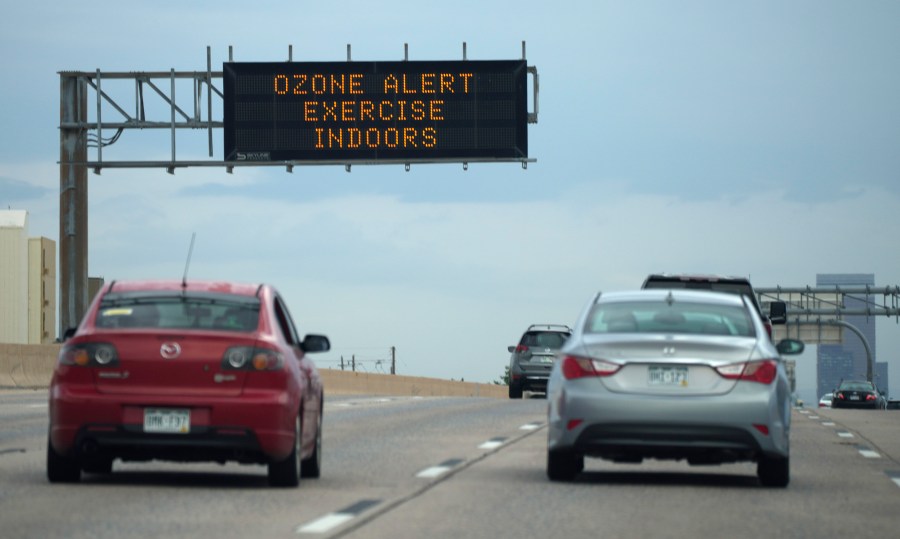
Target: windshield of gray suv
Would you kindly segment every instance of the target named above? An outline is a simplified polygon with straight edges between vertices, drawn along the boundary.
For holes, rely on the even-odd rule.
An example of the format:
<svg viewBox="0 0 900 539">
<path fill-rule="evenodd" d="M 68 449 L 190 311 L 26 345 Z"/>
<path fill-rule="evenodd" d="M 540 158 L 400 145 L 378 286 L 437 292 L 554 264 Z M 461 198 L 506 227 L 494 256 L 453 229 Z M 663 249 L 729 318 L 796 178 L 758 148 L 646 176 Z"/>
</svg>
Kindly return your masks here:
<svg viewBox="0 0 900 539">
<path fill-rule="evenodd" d="M 754 325 L 745 307 L 734 305 L 719 305 L 703 303 L 679 302 L 671 305 L 664 301 L 641 301 L 639 302 L 617 302 L 597 304 L 588 317 L 585 329 L 586 333 L 663 333 L 723 335 L 750 337 L 755 336 Z"/>
<path fill-rule="evenodd" d="M 531 331 L 524 334 L 521 340 L 520 345 L 532 347 L 555 349 L 561 348 L 567 339 L 569 335 L 565 333 L 552 331 Z"/>
</svg>

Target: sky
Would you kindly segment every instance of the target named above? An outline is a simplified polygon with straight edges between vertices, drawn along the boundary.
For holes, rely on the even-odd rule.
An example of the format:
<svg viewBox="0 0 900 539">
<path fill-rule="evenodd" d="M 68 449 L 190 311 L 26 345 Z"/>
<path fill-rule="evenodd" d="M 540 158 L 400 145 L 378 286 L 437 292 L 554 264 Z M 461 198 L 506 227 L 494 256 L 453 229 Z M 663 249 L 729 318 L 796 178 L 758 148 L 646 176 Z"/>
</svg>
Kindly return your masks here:
<svg viewBox="0 0 900 539">
<path fill-rule="evenodd" d="M 59 237 L 59 71 L 205 71 L 208 46 L 215 71 L 228 59 L 263 62 L 295 61 L 343 61 L 350 44 L 353 61 L 403 60 L 405 43 L 411 60 L 460 60 L 494 60 L 519 60 L 525 42 L 527 63 L 539 73 L 538 122 L 528 126 L 529 163 L 430 164 L 354 166 L 348 174 L 343 166 L 263 167 L 177 169 L 109 169 L 89 176 L 89 274 L 107 279 L 181 278 L 192 234 L 196 234 L 189 278 L 271 283 L 283 294 L 302 333 L 325 333 L 332 339 L 333 351 L 315 358 L 322 369 L 356 357 L 360 371 L 387 372 L 391 347 L 396 347 L 397 373 L 489 383 L 500 378 L 509 358 L 507 349 L 531 323 L 572 324 L 594 292 L 636 288 L 651 272 L 686 272 L 749 276 L 757 287 L 814 286 L 818 273 L 874 273 L 877 286 L 900 285 L 900 251 L 890 242 L 900 225 L 900 70 L 899 3 L 889 0 L 702 1 L 602 0 L 542 3 L 504 1 L 258 2 L 160 0 L 151 4 L 87 0 L 79 3 L 7 2 L 0 23 L 0 124 L 0 207 L 28 210 L 30 236 Z M 159 160 L 170 156 L 169 134 L 132 130 L 102 151 L 104 160 Z M 879 319 L 876 359 L 888 362 L 900 394 L 900 323 Z M 208 157 L 207 131 L 177 133 L 178 159 L 222 160 L 222 134 L 216 132 L 213 157 Z M 797 361 L 801 397 L 815 399 L 815 345 Z M 118 98 L 131 107 L 133 87 L 124 87 Z M 221 100 L 213 104 L 214 117 L 221 118 Z M 148 95 L 148 112 L 161 109 Z"/>
</svg>

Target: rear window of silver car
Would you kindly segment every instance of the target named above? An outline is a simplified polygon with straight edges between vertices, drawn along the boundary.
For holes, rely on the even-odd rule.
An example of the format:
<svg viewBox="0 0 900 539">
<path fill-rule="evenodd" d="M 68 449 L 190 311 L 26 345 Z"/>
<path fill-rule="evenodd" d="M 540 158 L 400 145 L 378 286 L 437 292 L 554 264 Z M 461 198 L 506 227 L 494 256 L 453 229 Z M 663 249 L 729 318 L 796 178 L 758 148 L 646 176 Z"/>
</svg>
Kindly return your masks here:
<svg viewBox="0 0 900 539">
<path fill-rule="evenodd" d="M 627 302 L 601 303 L 596 305 L 588 317 L 585 329 L 585 333 L 662 333 L 720 335 L 755 337 L 754 326 L 747 310 L 741 306 L 683 302 L 672 305 L 664 301 L 656 302 L 641 301 L 643 302 Z"/>
</svg>

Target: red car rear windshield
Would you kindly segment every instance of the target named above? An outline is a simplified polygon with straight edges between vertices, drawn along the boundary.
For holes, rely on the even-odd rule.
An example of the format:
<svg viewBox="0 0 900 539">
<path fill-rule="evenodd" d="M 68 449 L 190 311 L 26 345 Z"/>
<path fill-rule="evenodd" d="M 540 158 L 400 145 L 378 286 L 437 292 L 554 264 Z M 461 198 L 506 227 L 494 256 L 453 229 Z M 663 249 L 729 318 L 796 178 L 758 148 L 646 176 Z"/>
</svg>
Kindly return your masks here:
<svg viewBox="0 0 900 539">
<path fill-rule="evenodd" d="M 100 328 L 126 328 L 197 329 L 248 332 L 254 331 L 258 326 L 260 303 L 257 297 L 233 296 L 218 294 L 190 294 L 184 295 L 176 293 L 143 295 L 136 293 L 109 294 L 102 301 L 94 324 Z"/>
</svg>

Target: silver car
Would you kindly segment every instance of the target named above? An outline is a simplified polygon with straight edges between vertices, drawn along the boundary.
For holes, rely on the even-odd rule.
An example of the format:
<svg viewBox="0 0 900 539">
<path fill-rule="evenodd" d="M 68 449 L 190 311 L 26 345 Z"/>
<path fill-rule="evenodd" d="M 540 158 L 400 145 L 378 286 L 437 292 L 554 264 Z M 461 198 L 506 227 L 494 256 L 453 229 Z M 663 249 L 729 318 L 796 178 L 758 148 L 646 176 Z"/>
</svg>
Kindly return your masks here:
<svg viewBox="0 0 900 539">
<path fill-rule="evenodd" d="M 788 339 L 774 345 L 767 335 L 763 321 L 747 297 L 728 293 L 686 290 L 641 290 L 597 294 L 584 310 L 553 367 L 548 384 L 549 419 L 547 473 L 552 481 L 572 480 L 583 470 L 585 456 L 639 464 L 644 458 L 684 460 L 693 465 L 756 461 L 759 481 L 765 486 L 784 487 L 789 483 L 791 392 L 781 355 L 802 353 L 803 342 Z"/>
</svg>

